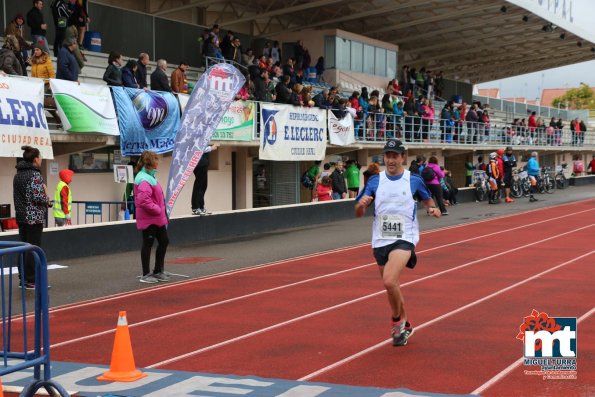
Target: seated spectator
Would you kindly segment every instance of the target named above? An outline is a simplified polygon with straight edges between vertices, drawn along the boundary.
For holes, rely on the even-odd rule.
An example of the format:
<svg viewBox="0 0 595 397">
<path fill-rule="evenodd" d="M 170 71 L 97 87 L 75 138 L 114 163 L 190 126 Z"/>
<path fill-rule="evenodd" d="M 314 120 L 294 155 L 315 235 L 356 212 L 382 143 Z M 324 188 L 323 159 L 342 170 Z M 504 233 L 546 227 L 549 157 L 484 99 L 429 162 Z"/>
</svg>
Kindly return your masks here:
<svg viewBox="0 0 595 397">
<path fill-rule="evenodd" d="M 22 75 L 23 71 L 22 67 L 22 63 L 18 60 L 19 46 L 18 41 L 15 36 L 11 35 L 6 37 L 4 44 L 0 50 L 0 69 L 5 73 L 12 75 Z"/>
<path fill-rule="evenodd" d="M 252 65 L 254 64 L 255 58 L 253 50 L 250 48 L 248 48 L 244 53 L 242 56 L 242 60 L 243 64 L 247 66 Z"/>
<path fill-rule="evenodd" d="M 21 14 L 17 14 L 15 18 L 10 22 L 6 28 L 4 36 L 6 42 L 6 37 L 10 35 L 14 36 L 17 40 L 20 48 L 20 56 L 16 56 L 21 64 L 23 75 L 26 76 L 26 61 L 28 58 L 28 52 L 27 50 L 31 48 L 30 46 L 24 38 L 24 16 Z"/>
<path fill-rule="evenodd" d="M 135 88 L 141 88 L 136 79 L 136 74 L 138 67 L 138 63 L 134 60 L 129 60 L 126 64 L 124 68 L 122 68 L 122 83 L 124 87 Z"/>
<path fill-rule="evenodd" d="M 302 106 L 304 105 L 302 95 L 303 85 L 301 84 L 295 83 L 297 84 L 294 84 L 290 99 L 290 103 L 294 106 Z"/>
<path fill-rule="evenodd" d="M 103 76 L 103 80 L 109 85 L 114 86 L 122 86 L 122 72 L 121 70 L 123 62 L 122 56 L 119 52 L 111 51 L 108 57 L 108 66 Z"/>
</svg>

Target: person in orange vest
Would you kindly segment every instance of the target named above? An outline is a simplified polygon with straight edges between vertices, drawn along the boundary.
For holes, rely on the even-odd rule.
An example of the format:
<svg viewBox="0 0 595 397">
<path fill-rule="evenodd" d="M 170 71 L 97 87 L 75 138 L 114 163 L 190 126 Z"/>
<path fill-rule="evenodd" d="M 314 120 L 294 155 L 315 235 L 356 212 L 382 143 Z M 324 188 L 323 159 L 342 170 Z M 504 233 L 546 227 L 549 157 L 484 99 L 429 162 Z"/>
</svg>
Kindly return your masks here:
<svg viewBox="0 0 595 397">
<path fill-rule="evenodd" d="M 55 226 L 60 227 L 71 225 L 72 194 L 70 186 L 74 172 L 68 169 L 64 169 L 59 172 L 60 182 L 57 184 L 54 197 L 53 210 L 53 215 L 55 219 Z"/>
<path fill-rule="evenodd" d="M 489 156 L 490 161 L 487 167 L 487 174 L 489 178 L 490 191 L 489 194 L 489 204 L 495 204 L 499 202 L 497 198 L 497 194 L 499 187 L 501 176 L 498 164 L 497 158 L 498 156 L 496 152 L 492 152 Z"/>
</svg>

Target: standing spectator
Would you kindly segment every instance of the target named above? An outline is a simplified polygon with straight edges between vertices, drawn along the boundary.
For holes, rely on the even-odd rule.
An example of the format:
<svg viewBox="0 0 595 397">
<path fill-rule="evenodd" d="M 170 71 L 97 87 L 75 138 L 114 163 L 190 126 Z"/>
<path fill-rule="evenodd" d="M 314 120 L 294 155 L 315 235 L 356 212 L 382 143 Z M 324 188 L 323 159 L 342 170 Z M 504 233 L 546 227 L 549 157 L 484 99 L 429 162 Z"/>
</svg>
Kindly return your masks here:
<svg viewBox="0 0 595 397">
<path fill-rule="evenodd" d="M 425 174 L 422 170 L 421 175 L 424 180 L 426 185 L 434 198 L 434 200 L 438 206 L 442 215 L 448 215 L 444 202 L 442 193 L 442 189 L 440 181 L 444 177 L 444 173 L 438 164 L 438 160 L 435 156 L 431 156 L 428 160 L 427 164 L 424 168 L 429 168 L 433 170 L 434 177 L 430 180 L 426 180 Z"/>
<path fill-rule="evenodd" d="M 293 64 L 294 66 L 294 60 L 291 56 L 287 61 L 286 63 L 283 67 L 283 75 L 287 75 L 290 76 L 290 82 L 292 86 L 295 84 L 295 70 Z"/>
<path fill-rule="evenodd" d="M 466 174 L 465 173 L 466 179 L 466 185 L 464 185 L 468 187 L 471 186 L 472 182 L 472 178 L 473 172 L 475 169 L 475 168 L 472 162 L 472 157 L 471 160 L 470 160 L 465 162 L 465 166 Z"/>
<path fill-rule="evenodd" d="M 487 175 L 489 179 L 489 185 L 490 189 L 489 196 L 489 204 L 495 204 L 499 202 L 499 199 L 497 199 L 497 193 L 499 188 L 501 177 L 500 170 L 497 159 L 498 156 L 496 152 L 492 152 L 489 156 L 490 161 L 487 167 Z"/>
<path fill-rule="evenodd" d="M 81 53 L 78 43 L 74 50 L 73 54 L 77 62 L 79 69 L 79 73 L 85 65 L 86 58 L 82 52 Z M 73 38 L 77 43 L 78 41 L 78 32 L 75 26 L 67 26 L 65 33 L 65 42 Z"/>
<path fill-rule="evenodd" d="M 57 69 L 56 78 L 65 80 L 74 81 L 78 81 L 79 67 L 76 59 L 73 53 L 77 47 L 77 42 L 75 38 L 70 38 L 65 40 L 64 45 L 59 52 L 57 63 Z"/>
<path fill-rule="evenodd" d="M 157 67 L 151 75 L 151 90 L 170 92 L 172 91 L 167 76 L 165 72 L 167 69 L 167 61 L 163 59 L 159 59 L 157 62 Z"/>
<path fill-rule="evenodd" d="M 136 73 L 138 69 L 138 65 L 137 62 L 131 59 L 126 64 L 122 69 L 122 83 L 124 87 L 135 88 L 141 88 L 136 79 Z"/>
<path fill-rule="evenodd" d="M 47 25 L 44 21 L 44 17 L 42 11 L 44 4 L 43 0 L 34 0 L 32 9 L 27 13 L 27 24 L 31 30 L 31 36 L 35 45 L 38 43 L 43 45 L 46 53 L 50 53 L 50 52 L 46 36 Z"/>
<path fill-rule="evenodd" d="M 270 54 L 266 57 L 272 58 L 273 64 L 280 63 L 282 59 L 281 52 L 281 50 L 279 46 L 280 45 L 278 41 L 274 41 L 272 48 L 270 48 Z"/>
<path fill-rule="evenodd" d="M 57 58 L 60 49 L 65 38 L 65 32 L 68 25 L 68 21 L 70 17 L 70 12 L 66 0 L 54 0 L 50 6 L 52 13 L 53 20 L 55 28 L 55 35 L 53 47 L 54 55 Z"/>
<path fill-rule="evenodd" d="M 28 146 L 22 146 L 23 156 L 16 166 L 17 171 L 13 181 L 13 197 L 15 208 L 16 219 L 19 229 L 19 237 L 21 241 L 41 247 L 43 226 L 47 215 L 47 211 L 50 202 L 41 172 L 42 158 L 39 149 Z M 19 271 L 22 285 L 25 289 L 35 289 L 35 260 L 31 253 L 25 255 L 23 276 Z"/>
<path fill-rule="evenodd" d="M 143 241 L 141 251 L 142 275 L 139 282 L 146 283 L 154 283 L 170 280 L 169 276 L 164 273 L 164 259 L 169 241 L 166 227 L 168 223 L 165 207 L 164 193 L 156 177 L 159 160 L 156 154 L 151 151 L 144 151 L 139 160 L 136 167 L 137 173 L 134 183 L 134 192 L 137 229 L 141 230 Z M 158 242 L 154 270 L 150 274 L 150 264 L 151 250 L 155 240 Z"/>
<path fill-rule="evenodd" d="M 564 126 L 564 124 L 561 118 L 558 118 L 556 123 L 555 136 L 555 141 L 556 145 L 561 146 L 562 142 L 562 134 Z"/>
<path fill-rule="evenodd" d="M 69 7 L 70 14 L 69 25 L 76 26 L 78 33 L 78 44 L 81 50 L 85 50 L 83 43 L 85 35 L 87 28 L 87 24 L 91 22 L 90 18 L 88 16 L 87 11 L 78 0 L 70 0 Z"/>
<path fill-rule="evenodd" d="M 323 74 L 324 74 L 325 68 L 324 57 L 320 56 L 322 57 L 319 57 L 315 66 L 316 70 L 316 79 L 318 83 L 320 83 L 325 82 Z"/>
<path fill-rule="evenodd" d="M 218 145 L 208 145 L 205 149 L 197 165 L 194 170 L 195 180 L 193 187 L 191 199 L 191 204 L 192 214 L 201 216 L 211 214 L 206 210 L 204 197 L 208 186 L 208 173 L 210 152 L 217 150 Z"/>
<path fill-rule="evenodd" d="M 122 72 L 121 70 L 123 63 L 122 55 L 119 52 L 111 51 L 108 57 L 108 65 L 105 72 L 104 71 L 103 79 L 108 85 L 113 86 L 122 86 Z"/>
<path fill-rule="evenodd" d="M 23 72 L 21 63 L 19 60 L 17 55 L 19 51 L 18 42 L 14 36 L 10 35 L 5 38 L 4 44 L 0 50 L 0 68 L 4 73 L 12 75 L 22 75 Z"/>
<path fill-rule="evenodd" d="M 517 164 L 516 158 L 514 154 L 511 146 L 507 146 L 504 155 L 502 156 L 503 164 L 503 178 L 505 190 L 505 196 L 506 194 L 505 202 L 510 203 L 514 201 L 510 196 L 510 190 L 512 185 L 513 179 L 513 171 Z"/>
<path fill-rule="evenodd" d="M 318 201 L 328 201 L 333 200 L 333 194 L 331 180 L 328 176 L 323 176 L 320 181 L 316 186 L 316 197 Z"/>
<path fill-rule="evenodd" d="M 540 168 L 538 160 L 538 153 L 534 151 L 531 153 L 531 157 L 527 164 L 527 171 L 531 185 L 529 202 L 535 202 L 539 200 L 533 196 L 537 189 L 537 177 L 539 176 Z"/>
<path fill-rule="evenodd" d="M 374 255 L 387 293 L 392 315 L 392 342 L 394 346 L 404 346 L 414 331 L 406 311 L 400 283 L 400 276 L 405 267 L 414 268 L 417 261 L 415 246 L 419 240 L 419 227 L 416 215 L 417 202 L 413 198 L 414 194 L 420 196 L 428 214 L 438 218 L 441 214 L 435 207 L 430 194 L 419 177 L 412 175 L 402 167 L 407 158 L 406 150 L 402 145 L 401 141 L 389 140 L 384 149 L 384 161 L 387 169 L 377 176 L 371 178 L 365 188 L 356 199 L 355 213 L 359 217 L 363 216 L 367 207 L 374 203 L 374 218 L 372 243 Z"/>
<path fill-rule="evenodd" d="M 595 154 L 594 154 L 592 159 L 589 164 L 587 168 L 587 170 L 590 170 L 590 174 L 593 175 L 595 175 Z"/>
<path fill-rule="evenodd" d="M 412 174 L 420 175 L 421 172 L 425 166 L 425 164 L 426 158 L 422 155 L 417 155 L 415 160 L 412 161 L 410 165 L 409 170 Z"/>
<path fill-rule="evenodd" d="M 5 33 L 5 40 L 10 35 L 14 36 L 17 40 L 19 45 L 20 52 L 20 56 L 21 57 L 17 56 L 20 62 L 24 77 L 27 75 L 26 70 L 27 65 L 26 62 L 28 58 L 28 50 L 30 47 L 26 40 L 24 38 L 24 18 L 22 14 L 17 14 L 15 18 L 10 22 L 6 28 Z"/>
<path fill-rule="evenodd" d="M 234 38 L 234 33 L 230 30 L 229 30 L 221 41 L 220 44 L 220 49 L 223 56 L 226 60 L 233 60 L 233 58 L 231 54 L 232 46 L 232 42 Z"/>
<path fill-rule="evenodd" d="M 188 80 L 185 74 L 189 67 L 188 63 L 184 61 L 181 61 L 178 67 L 172 72 L 171 77 L 171 86 L 172 92 L 177 93 L 183 93 L 188 94 Z"/>
<path fill-rule="evenodd" d="M 347 197 L 347 187 L 345 182 L 344 171 L 344 165 L 342 161 L 338 161 L 335 166 L 335 169 L 331 175 L 333 195 L 333 200 L 343 199 Z"/>
<path fill-rule="evenodd" d="M 347 183 L 349 198 L 355 198 L 359 192 L 360 180 L 360 167 L 357 161 L 349 160 L 347 162 L 347 168 L 345 172 L 345 178 L 347 179 Z"/>
<path fill-rule="evenodd" d="M 584 167 L 584 163 L 581 158 L 580 155 L 576 154 L 573 157 L 573 172 L 574 176 L 582 176 L 583 172 L 585 171 Z"/>
<path fill-rule="evenodd" d="M 60 123 L 60 118 L 55 110 L 56 106 L 51 90 L 49 80 L 51 78 L 55 78 L 56 76 L 50 56 L 44 52 L 44 47 L 37 43 L 34 47 L 32 55 L 29 61 L 32 68 L 31 73 L 31 77 L 40 78 L 44 80 L 44 106 L 46 110 L 50 112 L 56 121 L 56 122 Z"/>
<path fill-rule="evenodd" d="M 290 81 L 290 77 L 286 75 L 279 81 L 275 87 L 276 96 L 275 101 L 277 103 L 288 104 L 290 100 L 291 96 L 291 91 L 289 87 Z"/>
<path fill-rule="evenodd" d="M 538 124 L 537 125 L 536 113 L 534 110 L 530 115 L 528 119 L 527 124 L 529 135 L 529 144 L 533 144 L 533 141 L 535 137 Z"/>
<path fill-rule="evenodd" d="M 248 48 L 244 53 L 242 56 L 242 63 L 246 66 L 254 65 L 255 57 L 253 50 L 250 48 Z"/>
<path fill-rule="evenodd" d="M 479 120 L 477 111 L 477 104 L 472 104 L 470 109 L 466 112 L 465 120 L 467 123 L 467 132 L 466 143 L 470 143 L 477 144 L 477 138 L 478 120 Z"/>
<path fill-rule="evenodd" d="M 380 173 L 380 166 L 375 162 L 369 164 L 367 170 L 363 172 L 364 182 L 364 189 L 366 185 L 367 185 L 368 181 L 372 176 L 377 175 Z"/>
<path fill-rule="evenodd" d="M 295 67 L 297 71 L 298 70 L 302 69 L 303 65 L 304 51 L 305 53 L 302 40 L 298 40 L 294 46 Z"/>
<path fill-rule="evenodd" d="M 53 208 L 53 214 L 56 226 L 61 227 L 71 225 L 72 196 L 72 192 L 70 185 L 74 172 L 69 169 L 64 169 L 59 172 L 60 181 L 57 185 L 55 190 Z"/>
<path fill-rule="evenodd" d="M 146 53 L 140 53 L 137 63 L 137 68 L 135 73 L 136 81 L 140 88 L 148 88 L 147 79 L 147 65 L 149 62 L 149 55 Z"/>
</svg>

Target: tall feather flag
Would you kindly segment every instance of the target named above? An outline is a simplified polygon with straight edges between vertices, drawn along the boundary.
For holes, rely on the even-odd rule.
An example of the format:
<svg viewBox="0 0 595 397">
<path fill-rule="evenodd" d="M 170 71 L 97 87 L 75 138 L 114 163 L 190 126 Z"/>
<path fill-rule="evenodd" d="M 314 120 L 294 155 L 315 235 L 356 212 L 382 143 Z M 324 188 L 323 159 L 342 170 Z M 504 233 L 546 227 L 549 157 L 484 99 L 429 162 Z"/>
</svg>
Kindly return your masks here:
<svg viewBox="0 0 595 397">
<path fill-rule="evenodd" d="M 210 66 L 197 82 L 182 115 L 180 127 L 177 133 L 167 187 L 166 200 L 166 211 L 169 218 L 177 198 L 193 172 L 210 140 L 213 132 L 218 125 L 221 119 L 232 103 L 236 95 L 244 84 L 245 79 L 239 70 L 229 64 L 223 63 Z"/>
</svg>

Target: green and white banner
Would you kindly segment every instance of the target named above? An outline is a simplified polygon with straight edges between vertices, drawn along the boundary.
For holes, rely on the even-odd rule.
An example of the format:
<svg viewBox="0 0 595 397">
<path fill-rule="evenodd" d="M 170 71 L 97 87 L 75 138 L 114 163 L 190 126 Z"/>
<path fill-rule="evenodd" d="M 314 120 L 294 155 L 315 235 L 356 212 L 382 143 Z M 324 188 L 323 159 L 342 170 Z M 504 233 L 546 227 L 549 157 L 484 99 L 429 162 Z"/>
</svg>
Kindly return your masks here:
<svg viewBox="0 0 595 397">
<path fill-rule="evenodd" d="M 110 135 L 120 135 L 116 114 L 109 87 L 105 85 L 79 83 L 63 80 L 51 79 L 50 83 L 60 117 L 65 131 L 75 133 L 100 133 Z"/>
<path fill-rule="evenodd" d="M 223 140 L 250 141 L 254 139 L 256 123 L 255 124 L 256 103 L 249 101 L 238 101 L 233 102 L 230 107 L 224 115 L 216 129 L 212 135 L 212 140 Z M 177 94 L 182 111 L 184 111 L 190 95 L 182 94 Z"/>
</svg>

